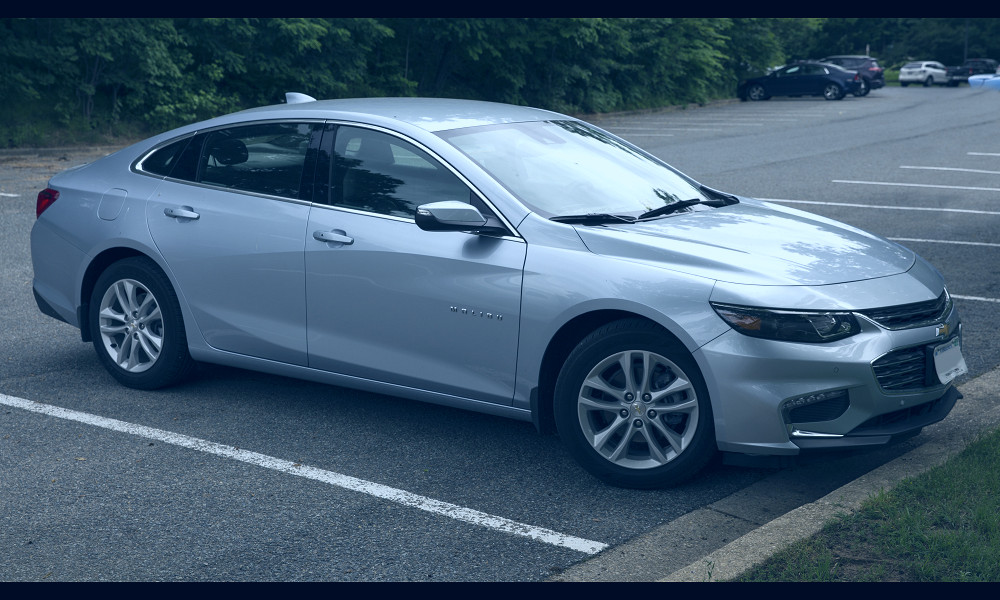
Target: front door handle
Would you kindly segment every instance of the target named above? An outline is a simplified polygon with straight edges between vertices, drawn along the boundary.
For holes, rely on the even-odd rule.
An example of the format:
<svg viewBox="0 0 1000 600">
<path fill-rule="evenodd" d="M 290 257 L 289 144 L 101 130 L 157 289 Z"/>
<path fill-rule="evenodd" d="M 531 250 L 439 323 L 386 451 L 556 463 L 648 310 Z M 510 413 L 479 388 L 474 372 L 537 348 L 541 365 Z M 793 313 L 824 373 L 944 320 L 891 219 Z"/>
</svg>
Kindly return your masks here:
<svg viewBox="0 0 1000 600">
<path fill-rule="evenodd" d="M 348 245 L 353 244 L 354 240 L 353 238 L 346 235 L 345 232 L 338 230 L 332 231 L 315 231 L 313 234 L 314 239 L 324 242 L 337 243 Z"/>
<path fill-rule="evenodd" d="M 200 218 L 200 213 L 194 212 L 192 208 L 187 206 L 183 206 L 181 207 L 169 207 L 164 209 L 164 214 L 169 217 L 174 218 L 196 220 Z"/>
</svg>

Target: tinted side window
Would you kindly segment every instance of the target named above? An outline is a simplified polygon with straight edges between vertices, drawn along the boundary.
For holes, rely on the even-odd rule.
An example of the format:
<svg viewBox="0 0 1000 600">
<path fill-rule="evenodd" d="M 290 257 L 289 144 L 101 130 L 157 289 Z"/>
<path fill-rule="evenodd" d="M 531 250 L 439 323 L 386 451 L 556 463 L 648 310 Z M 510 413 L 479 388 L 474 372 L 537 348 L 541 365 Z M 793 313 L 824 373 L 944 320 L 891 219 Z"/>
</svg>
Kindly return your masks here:
<svg viewBox="0 0 1000 600">
<path fill-rule="evenodd" d="M 163 176 L 169 176 L 176 165 L 181 154 L 191 141 L 190 137 L 184 139 L 170 144 L 156 151 L 143 160 L 141 166 L 141 171 Z"/>
<path fill-rule="evenodd" d="M 472 191 L 453 173 L 417 147 L 403 140 L 381 132 L 360 128 L 344 126 L 337 129 L 331 179 L 331 204 L 388 215 L 412 218 L 418 205 L 439 201 L 454 200 L 470 203 L 473 197 Z"/>
<path fill-rule="evenodd" d="M 264 123 L 209 132 L 205 138 L 199 163 L 198 182 L 241 190 L 285 197 L 299 198 L 307 152 L 312 131 L 318 126 L 311 124 L 276 123 Z"/>
</svg>

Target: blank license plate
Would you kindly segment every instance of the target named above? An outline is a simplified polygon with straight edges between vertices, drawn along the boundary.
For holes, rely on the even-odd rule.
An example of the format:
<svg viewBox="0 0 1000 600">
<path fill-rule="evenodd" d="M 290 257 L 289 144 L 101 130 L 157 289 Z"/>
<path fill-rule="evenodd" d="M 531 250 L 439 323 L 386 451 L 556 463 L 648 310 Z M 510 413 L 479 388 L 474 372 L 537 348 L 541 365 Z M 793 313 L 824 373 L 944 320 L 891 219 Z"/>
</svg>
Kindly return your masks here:
<svg viewBox="0 0 1000 600">
<path fill-rule="evenodd" d="M 966 363 L 961 351 L 960 337 L 956 337 L 951 341 L 938 346 L 934 350 L 933 354 L 936 371 L 939 378 L 942 383 L 948 383 L 957 377 L 966 373 L 967 369 Z"/>
</svg>

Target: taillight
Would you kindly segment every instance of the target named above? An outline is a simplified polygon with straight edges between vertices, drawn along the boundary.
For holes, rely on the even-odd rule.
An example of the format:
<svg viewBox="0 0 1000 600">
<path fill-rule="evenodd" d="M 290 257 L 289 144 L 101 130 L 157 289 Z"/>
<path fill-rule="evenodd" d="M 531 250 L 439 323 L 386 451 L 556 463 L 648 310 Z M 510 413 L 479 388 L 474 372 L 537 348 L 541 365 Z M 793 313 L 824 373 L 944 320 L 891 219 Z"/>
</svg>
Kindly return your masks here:
<svg viewBox="0 0 1000 600">
<path fill-rule="evenodd" d="M 59 195 L 58 191 L 50 188 L 46 188 L 38 193 L 36 204 L 36 219 L 50 206 L 58 199 Z"/>
</svg>

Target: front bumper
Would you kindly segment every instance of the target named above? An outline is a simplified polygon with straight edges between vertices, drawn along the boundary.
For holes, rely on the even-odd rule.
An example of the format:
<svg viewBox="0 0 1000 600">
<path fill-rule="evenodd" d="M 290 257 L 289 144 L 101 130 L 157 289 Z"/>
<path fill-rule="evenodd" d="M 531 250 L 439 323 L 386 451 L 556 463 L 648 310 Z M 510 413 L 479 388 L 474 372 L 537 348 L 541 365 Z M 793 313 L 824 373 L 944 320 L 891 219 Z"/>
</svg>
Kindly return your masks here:
<svg viewBox="0 0 1000 600">
<path fill-rule="evenodd" d="M 719 450 L 750 455 L 797 455 L 804 452 L 884 445 L 919 433 L 922 428 L 946 417 L 961 396 L 950 381 L 942 383 L 935 369 L 933 349 L 961 335 L 961 324 L 954 306 L 944 321 L 950 334 L 938 335 L 945 330 L 941 323 L 911 329 L 889 330 L 861 317 L 862 332 L 852 337 L 828 344 L 791 343 L 752 338 L 731 330 L 698 350 L 694 355 L 705 373 L 714 412 Z"/>
</svg>

